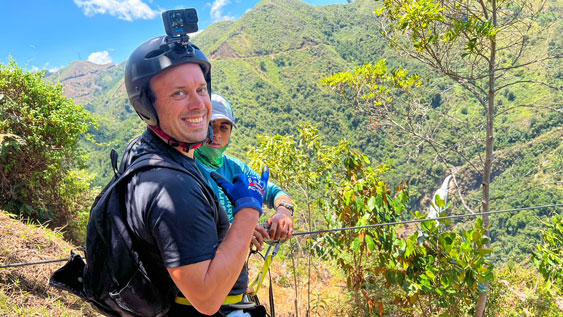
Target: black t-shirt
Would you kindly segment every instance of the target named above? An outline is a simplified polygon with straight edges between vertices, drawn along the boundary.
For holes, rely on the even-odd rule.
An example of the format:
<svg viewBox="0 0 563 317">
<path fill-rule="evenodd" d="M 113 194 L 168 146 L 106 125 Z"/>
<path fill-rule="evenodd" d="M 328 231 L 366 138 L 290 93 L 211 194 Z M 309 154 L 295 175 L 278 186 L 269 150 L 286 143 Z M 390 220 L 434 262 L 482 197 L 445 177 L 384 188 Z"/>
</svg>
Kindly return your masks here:
<svg viewBox="0 0 563 317">
<path fill-rule="evenodd" d="M 136 173 L 128 184 L 128 194 L 126 202 L 128 223 L 134 235 L 139 238 L 145 252 L 141 251 L 148 273 L 159 279 L 171 280 L 166 268 L 172 268 L 213 259 L 218 246 L 227 234 L 229 227 L 228 217 L 219 204 L 215 195 L 199 171 L 194 160 L 183 155 L 165 143 L 148 129 L 133 147 L 126 161 L 130 163 L 145 153 L 155 153 L 164 159 L 172 161 L 186 168 L 190 173 L 183 173 L 165 168 L 154 168 Z M 230 294 L 245 293 L 248 281 L 247 271 L 243 268 L 241 275 Z"/>
</svg>

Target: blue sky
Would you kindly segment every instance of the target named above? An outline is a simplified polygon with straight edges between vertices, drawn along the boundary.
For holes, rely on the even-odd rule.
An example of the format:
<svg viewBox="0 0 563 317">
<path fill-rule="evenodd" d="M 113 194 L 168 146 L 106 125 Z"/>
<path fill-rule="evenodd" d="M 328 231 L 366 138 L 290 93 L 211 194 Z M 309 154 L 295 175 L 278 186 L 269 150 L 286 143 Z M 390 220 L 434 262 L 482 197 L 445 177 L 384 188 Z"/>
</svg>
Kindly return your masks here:
<svg viewBox="0 0 563 317">
<path fill-rule="evenodd" d="M 53 71 L 65 66 L 75 60 L 88 60 L 101 64 L 110 62 L 120 63 L 126 60 L 134 48 L 148 39 L 165 33 L 160 13 L 165 10 L 192 7 L 197 8 L 200 31 L 213 23 L 222 20 L 236 20 L 257 4 L 260 0 L 191 0 L 187 1 L 169 0 L 0 0 L 0 63 L 6 64 L 11 55 L 20 66 L 30 70 L 45 69 Z M 304 2 L 314 5 L 341 4 L 347 0 L 305 0 Z"/>
</svg>

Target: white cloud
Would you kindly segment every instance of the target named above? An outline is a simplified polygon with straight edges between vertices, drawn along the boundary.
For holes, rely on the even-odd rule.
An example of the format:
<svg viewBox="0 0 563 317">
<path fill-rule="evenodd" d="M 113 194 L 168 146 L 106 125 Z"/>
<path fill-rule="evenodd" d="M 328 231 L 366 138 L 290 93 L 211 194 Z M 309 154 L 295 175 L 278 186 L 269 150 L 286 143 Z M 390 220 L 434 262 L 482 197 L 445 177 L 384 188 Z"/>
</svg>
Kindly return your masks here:
<svg viewBox="0 0 563 317">
<path fill-rule="evenodd" d="M 46 70 L 49 72 L 53 73 L 63 68 L 65 66 L 53 67 L 49 68 L 49 62 L 46 62 L 42 67 L 34 66 L 31 67 L 30 71 L 32 72 L 36 72 L 44 70 Z"/>
<path fill-rule="evenodd" d="M 53 73 L 54 73 L 63 68 L 63 66 L 58 66 L 60 67 L 55 67 L 48 69 L 48 72 Z"/>
<path fill-rule="evenodd" d="M 94 52 L 89 55 L 88 60 L 89 61 L 96 64 L 105 64 L 112 63 L 112 59 L 108 51 L 103 51 L 99 52 Z"/>
<path fill-rule="evenodd" d="M 223 15 L 223 11 L 224 7 L 230 3 L 230 0 L 215 0 L 212 5 L 211 8 L 210 14 L 213 21 L 214 22 L 226 20 L 234 20 L 236 19 L 232 16 Z"/>
<path fill-rule="evenodd" d="M 78 7 L 82 8 L 85 15 L 88 16 L 92 16 L 96 14 L 109 14 L 125 21 L 132 21 L 136 19 L 151 19 L 160 13 L 152 9 L 145 3 L 141 0 L 74 0 L 74 2 Z"/>
</svg>

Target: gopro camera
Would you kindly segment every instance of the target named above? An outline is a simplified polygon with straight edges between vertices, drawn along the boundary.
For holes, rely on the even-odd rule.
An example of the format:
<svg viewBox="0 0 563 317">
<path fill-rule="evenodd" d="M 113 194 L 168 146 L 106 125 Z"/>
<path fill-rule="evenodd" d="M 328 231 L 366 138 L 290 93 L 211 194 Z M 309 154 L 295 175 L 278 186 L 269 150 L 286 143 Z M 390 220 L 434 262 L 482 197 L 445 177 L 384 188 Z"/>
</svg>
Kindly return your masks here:
<svg viewBox="0 0 563 317">
<path fill-rule="evenodd" d="M 197 12 L 195 8 L 188 8 L 190 9 L 170 10 L 166 11 L 162 13 L 163 20 L 165 28 L 166 34 L 174 38 L 183 37 L 189 33 L 193 33 L 198 31 L 198 19 Z"/>
</svg>

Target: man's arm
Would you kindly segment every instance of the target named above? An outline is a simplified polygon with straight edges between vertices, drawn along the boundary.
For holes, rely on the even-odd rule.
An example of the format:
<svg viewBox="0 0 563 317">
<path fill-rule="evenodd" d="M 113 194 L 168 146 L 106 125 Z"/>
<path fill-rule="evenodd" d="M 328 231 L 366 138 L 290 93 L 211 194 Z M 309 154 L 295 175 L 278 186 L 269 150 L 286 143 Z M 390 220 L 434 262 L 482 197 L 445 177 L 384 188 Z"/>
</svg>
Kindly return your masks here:
<svg viewBox="0 0 563 317">
<path fill-rule="evenodd" d="M 287 195 L 280 195 L 276 200 L 275 204 L 276 208 L 275 214 L 268 220 L 269 228 L 270 226 L 269 233 L 270 239 L 274 240 L 287 239 L 291 238 L 293 231 L 293 212 L 294 211 L 283 205 L 286 203 L 292 206 L 293 204 L 291 198 Z"/>
<path fill-rule="evenodd" d="M 179 289 L 198 311 L 205 314 L 211 315 L 218 311 L 238 277 L 248 254 L 248 248 L 253 232 L 258 220 L 259 214 L 257 210 L 250 208 L 244 208 L 236 213 L 232 224 L 228 234 L 218 248 L 215 256 L 213 259 L 175 268 L 168 268 L 168 272 Z"/>
<path fill-rule="evenodd" d="M 168 270 L 174 282 L 196 309 L 202 313 L 211 315 L 218 311 L 221 305 L 237 279 L 242 268 L 247 255 L 251 237 L 259 217 L 262 213 L 262 206 L 264 191 L 268 182 L 269 173 L 266 167 L 261 178 L 249 175 L 240 174 L 235 176 L 232 183 L 216 172 L 209 174 L 224 191 L 231 201 L 234 208 L 233 212 L 234 220 L 227 235 L 218 247 L 214 258 L 196 263 L 176 268 L 169 268 Z"/>
<path fill-rule="evenodd" d="M 267 222 L 269 229 L 267 230 L 260 225 L 256 226 L 251 242 L 260 251 L 263 249 L 264 239 L 279 240 L 286 240 L 291 238 L 293 231 L 293 211 L 289 209 L 285 203 L 289 204 L 289 206 L 293 206 L 291 198 L 287 195 L 280 195 L 275 201 L 276 210 L 273 216 L 269 218 Z"/>
</svg>

